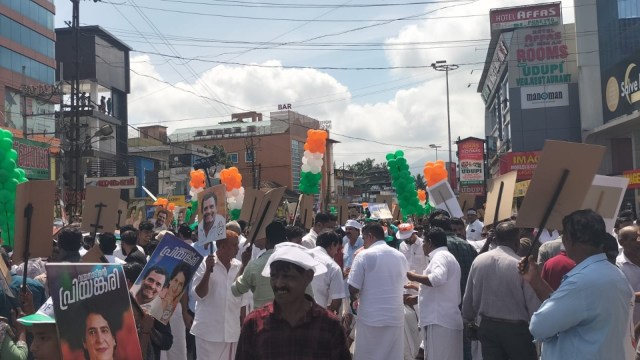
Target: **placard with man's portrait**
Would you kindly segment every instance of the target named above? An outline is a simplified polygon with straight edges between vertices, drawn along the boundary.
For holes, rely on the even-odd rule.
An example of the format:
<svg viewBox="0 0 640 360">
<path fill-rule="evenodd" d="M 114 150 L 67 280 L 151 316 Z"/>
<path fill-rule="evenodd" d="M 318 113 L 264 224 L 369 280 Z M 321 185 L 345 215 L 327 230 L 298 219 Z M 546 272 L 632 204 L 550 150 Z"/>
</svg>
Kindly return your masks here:
<svg viewBox="0 0 640 360">
<path fill-rule="evenodd" d="M 198 243 L 203 244 L 209 243 L 226 238 L 226 189 L 225 185 L 218 185 L 206 189 L 198 194 Z"/>
</svg>

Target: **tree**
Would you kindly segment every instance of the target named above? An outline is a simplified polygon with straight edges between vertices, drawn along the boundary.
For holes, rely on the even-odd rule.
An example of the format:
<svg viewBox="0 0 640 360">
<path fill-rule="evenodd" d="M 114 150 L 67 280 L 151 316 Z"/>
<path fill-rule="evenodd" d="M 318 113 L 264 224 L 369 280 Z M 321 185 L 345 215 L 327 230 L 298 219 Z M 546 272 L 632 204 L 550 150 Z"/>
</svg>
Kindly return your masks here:
<svg viewBox="0 0 640 360">
<path fill-rule="evenodd" d="M 374 159 L 368 158 L 367 159 L 357 162 L 354 164 L 347 165 L 347 170 L 352 171 L 357 176 L 361 176 L 373 169 L 374 165 Z"/>
<path fill-rule="evenodd" d="M 426 183 L 423 175 L 421 174 L 417 174 L 414 178 L 414 179 L 416 185 L 416 189 L 426 190 Z"/>
</svg>

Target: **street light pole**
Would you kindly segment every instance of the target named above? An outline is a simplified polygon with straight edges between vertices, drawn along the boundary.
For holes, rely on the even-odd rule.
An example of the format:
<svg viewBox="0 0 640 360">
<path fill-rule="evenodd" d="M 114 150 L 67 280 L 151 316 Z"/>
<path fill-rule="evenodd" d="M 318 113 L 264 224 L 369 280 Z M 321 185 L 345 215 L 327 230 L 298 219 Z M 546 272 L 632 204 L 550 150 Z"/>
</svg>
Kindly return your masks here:
<svg viewBox="0 0 640 360">
<path fill-rule="evenodd" d="M 438 149 L 442 147 L 441 145 L 431 144 L 428 146 L 433 149 L 435 149 L 436 155 L 436 162 L 438 159 Z"/>
<path fill-rule="evenodd" d="M 447 110 L 447 114 L 448 136 L 448 154 L 449 164 L 453 163 L 452 162 L 452 151 L 451 147 L 452 143 L 451 138 L 451 131 L 450 110 L 449 93 L 449 89 L 448 72 L 458 69 L 460 65 L 454 64 L 447 64 L 445 60 L 439 60 L 431 64 L 432 68 L 437 71 L 444 71 L 446 75 L 446 88 Z M 452 175 L 448 173 L 449 180 Z"/>
</svg>

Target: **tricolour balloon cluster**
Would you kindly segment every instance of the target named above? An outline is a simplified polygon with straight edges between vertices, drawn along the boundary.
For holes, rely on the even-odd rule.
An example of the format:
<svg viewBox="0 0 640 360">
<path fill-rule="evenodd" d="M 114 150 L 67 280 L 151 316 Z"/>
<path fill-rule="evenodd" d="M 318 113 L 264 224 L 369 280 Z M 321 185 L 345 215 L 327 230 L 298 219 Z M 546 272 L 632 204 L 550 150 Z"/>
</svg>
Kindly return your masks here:
<svg viewBox="0 0 640 360">
<path fill-rule="evenodd" d="M 175 203 L 172 203 L 168 201 L 168 199 L 159 197 L 153 204 L 155 206 L 159 206 L 171 212 L 175 210 Z"/>
<path fill-rule="evenodd" d="M 13 241 L 15 221 L 15 201 L 17 185 L 27 181 L 24 170 L 17 167 L 18 154 L 13 148 L 13 134 L 9 131 L 0 128 L 0 229 L 2 229 L 2 235 L 6 245 L 13 247 Z"/>
<path fill-rule="evenodd" d="M 426 204 L 427 197 L 426 192 L 425 190 L 419 189 L 418 191 L 417 189 L 418 200 L 419 198 L 420 205 L 424 207 Z"/>
<path fill-rule="evenodd" d="M 328 137 L 328 133 L 323 130 L 316 130 L 310 129 L 307 133 L 307 140 L 304 146 L 304 154 L 302 160 L 301 174 L 299 188 L 300 192 L 308 195 L 319 194 L 320 190 L 319 184 L 322 177 L 321 169 L 324 162 L 323 160 L 326 147 L 326 141 Z"/>
<path fill-rule="evenodd" d="M 447 178 L 448 174 L 443 160 L 438 160 L 435 162 L 427 162 L 425 165 L 423 170 L 424 174 L 425 180 L 428 186 L 432 186 L 441 181 Z"/>
<path fill-rule="evenodd" d="M 240 213 L 243 205 L 245 190 L 242 184 L 242 176 L 236 167 L 232 167 L 227 169 L 223 169 L 220 173 L 220 180 L 226 187 L 226 194 L 227 206 L 229 210 L 229 216 L 231 220 L 236 220 L 240 217 Z"/>
<path fill-rule="evenodd" d="M 190 173 L 190 191 L 191 201 L 185 212 L 185 222 L 190 222 L 194 213 L 197 213 L 198 203 L 198 194 L 204 190 L 205 186 L 205 179 L 206 175 L 203 170 L 192 170 Z"/>
<path fill-rule="evenodd" d="M 388 169 L 390 173 L 393 185 L 396 191 L 401 212 L 403 216 L 414 215 L 421 216 L 424 212 L 424 208 L 420 205 L 414 179 L 411 175 L 408 164 L 403 151 L 399 150 L 394 153 L 390 153 L 386 155 Z"/>
</svg>

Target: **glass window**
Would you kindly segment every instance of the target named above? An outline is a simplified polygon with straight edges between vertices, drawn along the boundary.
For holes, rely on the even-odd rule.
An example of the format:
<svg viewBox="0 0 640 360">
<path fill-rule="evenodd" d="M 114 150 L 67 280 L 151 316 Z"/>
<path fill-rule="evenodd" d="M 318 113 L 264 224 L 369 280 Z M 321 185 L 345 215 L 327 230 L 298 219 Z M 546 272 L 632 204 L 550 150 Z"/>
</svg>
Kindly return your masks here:
<svg viewBox="0 0 640 360">
<path fill-rule="evenodd" d="M 627 18 L 635 18 L 640 16 L 640 0 L 618 0 L 618 16 L 620 19 Z"/>
<path fill-rule="evenodd" d="M 54 15 L 50 11 L 30 0 L 0 0 L 0 4 L 6 6 L 31 20 L 32 21 L 50 30 L 54 31 Z"/>
<path fill-rule="evenodd" d="M 26 68 L 26 75 L 29 77 L 46 84 L 53 84 L 55 76 L 55 69 L 39 62 L 22 55 L 6 48 L 0 46 L 0 66 L 16 73 L 21 73 L 23 64 Z"/>
<path fill-rule="evenodd" d="M 228 158 L 231 163 L 237 164 L 238 162 L 238 153 L 230 153 L 229 155 L 228 153 Z"/>
<path fill-rule="evenodd" d="M 54 51 L 55 45 L 54 41 L 23 25 L 3 15 L 0 15 L 0 36 L 4 36 L 9 38 L 12 41 L 48 57 L 54 58 Z"/>
<path fill-rule="evenodd" d="M 253 162 L 254 160 L 254 155 L 253 151 L 246 151 L 245 154 L 245 162 Z"/>
</svg>

